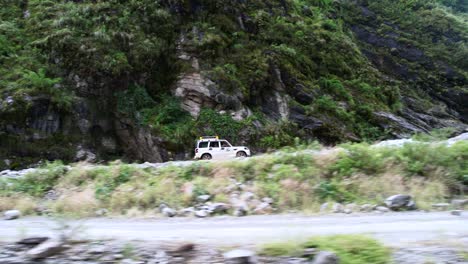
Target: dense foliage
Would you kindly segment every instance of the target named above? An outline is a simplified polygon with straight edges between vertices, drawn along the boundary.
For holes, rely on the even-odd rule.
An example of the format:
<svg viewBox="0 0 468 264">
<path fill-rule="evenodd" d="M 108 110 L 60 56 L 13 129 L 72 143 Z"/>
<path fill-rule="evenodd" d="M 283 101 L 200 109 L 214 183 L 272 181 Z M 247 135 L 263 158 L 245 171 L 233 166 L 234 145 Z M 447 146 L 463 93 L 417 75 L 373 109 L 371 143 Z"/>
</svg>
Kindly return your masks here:
<svg viewBox="0 0 468 264">
<path fill-rule="evenodd" d="M 269 155 L 264 155 L 246 160 L 213 163 L 201 161 L 185 166 L 169 166 L 157 169 L 151 168 L 144 169 L 134 165 L 117 162 L 106 165 L 95 165 L 79 164 L 69 168 L 58 162 L 47 164 L 37 171 L 18 179 L 5 179 L 0 181 L 0 210 L 21 206 L 27 207 L 26 211 L 31 213 L 48 191 L 55 190 L 62 194 L 61 199 L 50 203 L 49 207 L 57 213 L 84 215 L 92 215 L 98 208 L 107 208 L 114 214 L 126 214 L 130 211 L 153 212 L 157 204 L 164 203 L 177 208 L 192 206 L 199 194 L 211 194 L 215 202 L 228 202 L 229 198 L 226 192 L 232 184 L 233 180 L 246 184 L 246 188 L 260 197 L 269 197 L 273 199 L 275 207 L 280 211 L 294 210 L 317 211 L 323 202 L 334 202 L 364 204 L 379 204 L 387 197 L 396 193 L 406 193 L 413 196 L 419 208 L 430 209 L 433 203 L 441 202 L 453 195 L 459 194 L 468 183 L 468 142 L 462 141 L 451 146 L 435 142 L 410 143 L 400 147 L 379 147 L 362 143 L 347 144 L 335 149 L 319 148 L 319 144 L 300 145 Z"/>
<path fill-rule="evenodd" d="M 294 143 L 294 137 L 310 138 L 316 136 L 333 143 L 347 139 L 368 140 L 383 138 L 388 134 L 373 114 L 376 110 L 397 113 L 405 106 L 402 97 L 416 98 L 418 108 L 423 112 L 432 107 L 431 98 L 443 96 L 449 90 L 466 92 L 468 45 L 466 2 L 461 0 L 335 1 L 323 0 L 243 1 L 231 0 L 215 1 L 207 0 L 111 1 L 0 0 L 0 128 L 12 122 L 26 125 L 28 112 L 37 98 L 45 98 L 51 102 L 51 107 L 60 112 L 73 112 L 79 97 L 94 100 L 114 118 L 129 118 L 140 126 L 151 128 L 153 133 L 168 144 L 168 148 L 185 150 L 199 134 L 220 134 L 232 140 L 244 140 L 261 149 L 276 148 Z M 187 63 L 178 59 L 181 45 L 199 58 L 201 73 L 215 83 L 222 92 L 238 96 L 254 114 L 246 120 L 234 121 L 231 116 L 203 108 L 197 120 L 181 109 L 179 100 L 170 94 L 179 75 L 193 70 Z M 279 85 L 289 104 L 307 116 L 320 119 L 324 123 L 320 131 L 311 133 L 287 120 L 276 121 L 263 106 L 262 98 Z M 399 67 L 377 71 L 375 61 L 388 61 Z M 377 39 L 373 46 L 359 38 L 359 32 L 366 32 Z M 10 135 L 11 140 L 0 147 L 10 146 L 24 139 Z"/>
</svg>

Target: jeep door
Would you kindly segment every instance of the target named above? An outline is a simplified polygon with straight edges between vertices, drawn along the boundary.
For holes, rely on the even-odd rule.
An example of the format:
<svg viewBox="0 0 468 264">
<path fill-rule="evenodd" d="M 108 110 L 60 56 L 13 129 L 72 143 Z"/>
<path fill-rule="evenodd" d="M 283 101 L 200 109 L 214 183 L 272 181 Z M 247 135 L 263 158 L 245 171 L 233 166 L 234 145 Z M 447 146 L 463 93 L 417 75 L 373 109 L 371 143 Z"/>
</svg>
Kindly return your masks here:
<svg viewBox="0 0 468 264">
<path fill-rule="evenodd" d="M 223 153 L 223 158 L 229 159 L 230 158 L 234 158 L 236 155 L 235 150 L 234 152 L 232 146 L 228 141 L 224 140 L 221 140 L 223 141 L 220 141 L 221 146 L 221 150 Z"/>
<path fill-rule="evenodd" d="M 221 150 L 220 143 L 219 141 L 210 141 L 209 149 L 209 153 L 210 153 L 213 159 L 219 159 L 223 157 L 224 151 Z"/>
</svg>

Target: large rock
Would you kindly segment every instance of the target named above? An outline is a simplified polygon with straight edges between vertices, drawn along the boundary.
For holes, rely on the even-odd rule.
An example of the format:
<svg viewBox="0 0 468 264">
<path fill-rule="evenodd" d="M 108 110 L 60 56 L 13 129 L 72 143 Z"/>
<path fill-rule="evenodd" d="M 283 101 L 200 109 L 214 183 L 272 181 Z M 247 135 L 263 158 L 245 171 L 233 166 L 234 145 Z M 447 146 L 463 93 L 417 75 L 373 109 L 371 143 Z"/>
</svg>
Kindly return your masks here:
<svg viewBox="0 0 468 264">
<path fill-rule="evenodd" d="M 343 213 L 344 211 L 344 207 L 343 205 L 339 203 L 334 203 L 332 209 L 333 213 Z"/>
<path fill-rule="evenodd" d="M 164 216 L 169 217 L 174 217 L 177 213 L 177 211 L 171 208 L 167 207 L 166 207 L 162 209 L 161 212 Z"/>
<path fill-rule="evenodd" d="M 406 195 L 398 194 L 399 195 L 394 195 L 387 198 L 384 202 L 387 207 L 393 210 L 412 210 L 416 208 L 415 204 L 410 195 Z"/>
<path fill-rule="evenodd" d="M 390 211 L 390 209 L 386 207 L 382 206 L 378 206 L 374 209 L 378 212 L 385 213 Z"/>
<path fill-rule="evenodd" d="M 455 207 L 456 208 L 463 208 L 463 207 L 468 205 L 468 199 L 455 199 L 451 201 L 451 205 Z"/>
<path fill-rule="evenodd" d="M 207 204 L 209 209 L 212 213 L 225 213 L 230 209 L 230 205 L 229 205 L 225 203 L 209 203 L 211 204 Z"/>
<path fill-rule="evenodd" d="M 195 216 L 199 218 L 204 218 L 209 216 L 210 214 L 210 212 L 206 210 L 198 210 L 196 211 L 195 212 Z"/>
<path fill-rule="evenodd" d="M 257 206 L 256 207 L 253 211 L 257 214 L 269 214 L 273 212 L 273 209 L 269 203 L 262 202 Z"/>
<path fill-rule="evenodd" d="M 339 259 L 337 255 L 331 252 L 325 251 L 320 251 L 315 257 L 312 262 L 312 264 L 336 264 L 340 263 Z"/>
<path fill-rule="evenodd" d="M 9 210 L 4 212 L 4 219 L 7 220 L 13 220 L 19 218 L 21 216 L 21 212 L 18 210 Z"/>
<path fill-rule="evenodd" d="M 437 210 L 444 210 L 449 209 L 447 208 L 451 205 L 447 203 L 438 203 L 436 204 L 432 204 L 432 208 L 436 209 Z"/>
<path fill-rule="evenodd" d="M 49 237 L 44 237 L 38 236 L 40 237 L 30 237 L 22 239 L 15 243 L 22 245 L 37 245 L 42 243 L 49 239 Z"/>
<path fill-rule="evenodd" d="M 255 264 L 257 263 L 256 256 L 255 252 L 248 250 L 240 249 L 236 249 L 225 253 L 223 255 L 226 264 Z"/>
<path fill-rule="evenodd" d="M 47 258 L 55 255 L 60 253 L 66 249 L 66 248 L 63 241 L 56 239 L 51 239 L 42 243 L 26 252 L 26 256 L 29 258 L 34 260 Z"/>
<path fill-rule="evenodd" d="M 360 211 L 365 212 L 371 212 L 373 210 L 374 206 L 370 204 L 364 204 L 360 206 Z"/>
<path fill-rule="evenodd" d="M 207 202 L 208 201 L 212 198 L 211 195 L 205 194 L 206 195 L 201 195 L 197 196 L 196 200 L 201 203 Z"/>
</svg>

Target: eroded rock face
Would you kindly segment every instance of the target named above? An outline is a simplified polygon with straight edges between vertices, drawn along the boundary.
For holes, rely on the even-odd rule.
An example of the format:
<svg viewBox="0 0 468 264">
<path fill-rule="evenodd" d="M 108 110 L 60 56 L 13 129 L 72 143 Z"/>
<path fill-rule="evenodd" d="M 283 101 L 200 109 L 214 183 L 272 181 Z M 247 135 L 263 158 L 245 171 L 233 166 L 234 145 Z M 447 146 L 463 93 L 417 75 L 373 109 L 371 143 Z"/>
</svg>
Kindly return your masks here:
<svg viewBox="0 0 468 264">
<path fill-rule="evenodd" d="M 219 111 L 225 111 L 231 115 L 235 120 L 243 120 L 252 114 L 249 108 L 243 102 L 244 99 L 240 91 L 229 94 L 223 91 L 222 87 L 218 87 L 213 81 L 206 76 L 200 68 L 199 60 L 194 49 L 183 33 L 181 35 L 178 42 L 178 47 L 177 51 L 179 59 L 191 65 L 191 69 L 186 72 L 181 74 L 178 79 L 172 92 L 177 97 L 182 101 L 181 106 L 185 111 L 189 112 L 192 117 L 197 118 L 203 108 L 215 109 Z M 192 29 L 195 35 L 199 33 L 197 28 Z"/>
<path fill-rule="evenodd" d="M 164 153 L 160 146 L 162 145 L 159 139 L 149 131 L 149 129 L 143 127 L 139 127 L 130 120 L 120 119 L 122 120 L 116 121 L 116 125 L 117 129 L 116 131 L 119 138 L 119 142 L 121 142 L 126 154 L 135 159 L 142 160 L 150 162 L 163 162 L 163 157 L 160 153 Z"/>
</svg>

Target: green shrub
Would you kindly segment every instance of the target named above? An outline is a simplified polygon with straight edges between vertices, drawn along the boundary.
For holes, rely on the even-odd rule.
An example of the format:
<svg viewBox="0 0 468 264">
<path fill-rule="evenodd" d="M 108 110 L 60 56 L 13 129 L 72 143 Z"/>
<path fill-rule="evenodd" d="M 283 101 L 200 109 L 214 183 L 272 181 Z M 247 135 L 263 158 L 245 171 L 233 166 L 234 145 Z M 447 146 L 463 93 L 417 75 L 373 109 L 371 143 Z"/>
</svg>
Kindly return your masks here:
<svg viewBox="0 0 468 264">
<path fill-rule="evenodd" d="M 243 124 L 233 119 L 230 115 L 226 114 L 221 114 L 211 109 L 203 109 L 200 113 L 199 117 L 195 124 L 197 128 L 200 135 L 218 135 L 231 141 L 235 143 L 238 139 L 240 130 L 243 128 Z"/>
<path fill-rule="evenodd" d="M 22 178 L 16 179 L 13 181 L 11 186 L 4 186 L 8 191 L 15 192 L 24 193 L 28 194 L 32 196 L 39 197 L 43 196 L 48 191 L 52 189 L 56 185 L 59 180 L 69 169 L 60 161 L 54 161 L 56 162 L 47 163 L 39 169 L 26 175 Z"/>
<path fill-rule="evenodd" d="M 332 236 L 314 237 L 303 243 L 295 241 L 275 243 L 263 245 L 260 250 L 260 255 L 273 256 L 295 256 L 300 257 L 306 248 L 316 248 L 321 250 L 334 252 L 339 258 L 341 264 L 382 264 L 391 263 L 391 253 L 389 249 L 373 238 L 361 235 L 334 235 Z"/>
<path fill-rule="evenodd" d="M 385 264 L 391 262 L 390 250 L 383 246 L 381 243 L 374 239 L 366 236 L 358 235 L 336 235 L 334 236 L 328 236 L 312 238 L 304 244 L 304 247 L 309 248 L 316 248 L 336 253 L 340 260 L 340 263 L 347 264 Z"/>
</svg>

